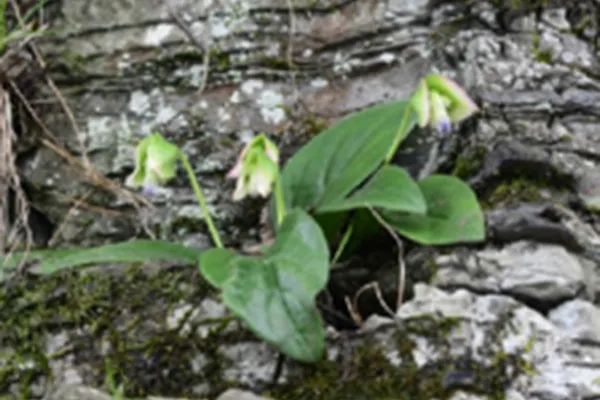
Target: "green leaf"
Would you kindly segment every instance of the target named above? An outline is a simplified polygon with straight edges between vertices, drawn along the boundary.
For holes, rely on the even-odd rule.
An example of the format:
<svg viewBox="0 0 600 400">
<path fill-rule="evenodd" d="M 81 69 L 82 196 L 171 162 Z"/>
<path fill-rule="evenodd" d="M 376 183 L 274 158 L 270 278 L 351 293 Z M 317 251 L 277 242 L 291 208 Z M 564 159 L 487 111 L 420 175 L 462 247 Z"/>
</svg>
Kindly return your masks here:
<svg viewBox="0 0 600 400">
<path fill-rule="evenodd" d="M 214 286 L 221 289 L 226 281 L 232 277 L 235 272 L 235 268 L 233 268 L 233 263 L 229 262 L 239 255 L 232 250 L 220 248 L 213 248 L 202 253 L 199 259 L 200 269 L 202 274 L 207 281 Z"/>
<path fill-rule="evenodd" d="M 269 252 L 265 257 L 278 263 L 281 270 L 288 270 L 293 274 L 298 283 L 304 287 L 309 295 L 314 296 L 324 288 L 328 280 L 329 272 L 329 250 L 327 242 L 320 228 L 313 218 L 303 211 L 299 210 L 294 210 L 287 215 L 279 228 L 276 240 Z"/>
<path fill-rule="evenodd" d="M 439 245 L 472 242 L 478 242 L 485 239 L 485 223 L 484 216 L 476 196 L 469 186 L 456 177 L 441 175 L 432 175 L 419 182 L 419 186 L 427 202 L 427 215 L 412 215 L 396 212 L 384 211 L 382 215 L 388 223 L 400 233 L 410 239 L 425 245 Z"/>
<path fill-rule="evenodd" d="M 196 263 L 200 254 L 200 251 L 178 244 L 159 240 L 136 240 L 134 241 L 107 245 L 91 248 L 46 250 L 27 256 L 22 253 L 17 254 L 8 259 L 7 265 L 12 266 L 17 265 L 24 257 L 28 260 L 41 260 L 40 266 L 34 270 L 37 274 L 51 274 L 63 269 L 82 265 L 153 260 L 179 261 L 183 262 Z"/>
<path fill-rule="evenodd" d="M 360 189 L 347 198 L 342 198 L 332 202 L 328 203 L 317 209 L 317 212 L 322 212 L 341 211 L 370 206 L 384 208 L 393 211 L 401 211 L 409 213 L 421 214 L 425 214 L 427 209 L 425 200 L 418 185 L 405 170 L 399 167 L 391 166 L 384 166 Z"/>
<path fill-rule="evenodd" d="M 345 197 L 377 168 L 386 156 L 393 143 L 406 109 L 409 105 L 409 101 L 400 101 L 381 105 L 361 111 L 343 119 L 314 138 L 294 155 L 283 170 L 282 179 L 287 209 L 298 208 L 309 210 L 325 206 L 329 203 Z M 415 124 L 415 117 L 413 113 L 409 125 L 404 133 L 405 137 Z"/>
<path fill-rule="evenodd" d="M 236 255 L 226 250 L 209 251 L 200 258 L 201 270 L 209 282 L 222 289 L 224 301 L 231 311 L 245 321 L 250 328 L 257 336 L 274 345 L 281 351 L 294 359 L 307 362 L 315 361 L 322 357 L 324 349 L 324 332 L 319 314 L 315 304 L 315 297 L 326 285 L 329 272 L 329 248 L 319 225 L 303 210 L 294 210 L 285 217 L 278 231 L 277 239 L 266 255 L 261 257 Z"/>
<path fill-rule="evenodd" d="M 288 268 L 286 262 L 266 259 L 243 258 L 234 259 L 237 271 L 235 278 L 225 284 L 223 290 L 223 298 L 226 305 L 246 322 L 252 331 L 264 340 L 274 345 L 283 353 L 299 361 L 314 362 L 322 357 L 324 349 L 324 331 L 320 317 L 314 303 L 314 298 L 302 287 L 297 276 Z M 311 267 L 306 264 L 293 266 L 307 269 Z"/>
<path fill-rule="evenodd" d="M 16 268 L 21 262 L 31 262 L 38 261 L 54 257 L 64 256 L 78 250 L 76 249 L 37 249 L 25 252 L 17 252 L 11 253 L 3 257 L 0 257 L 0 270 Z"/>
</svg>

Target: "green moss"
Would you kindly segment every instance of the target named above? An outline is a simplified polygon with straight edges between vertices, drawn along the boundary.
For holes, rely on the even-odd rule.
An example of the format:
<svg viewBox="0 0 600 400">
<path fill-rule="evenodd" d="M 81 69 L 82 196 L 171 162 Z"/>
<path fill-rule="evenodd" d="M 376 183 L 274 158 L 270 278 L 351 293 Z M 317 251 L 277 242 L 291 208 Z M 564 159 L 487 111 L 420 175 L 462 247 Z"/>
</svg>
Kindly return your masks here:
<svg viewBox="0 0 600 400">
<path fill-rule="evenodd" d="M 171 232 L 175 234 L 182 233 L 188 234 L 195 233 L 202 233 L 207 232 L 207 228 L 204 227 L 202 220 L 201 210 L 199 208 L 198 212 L 199 216 L 177 216 L 173 217 L 170 224 L 170 228 Z"/>
<path fill-rule="evenodd" d="M 535 32 L 533 36 L 533 44 L 532 42 L 533 50 L 533 56 L 534 60 L 547 64 L 551 64 L 553 56 L 552 52 L 547 50 L 546 51 L 540 50 L 540 38 L 539 33 Z"/>
<path fill-rule="evenodd" d="M 541 190 L 547 188 L 553 187 L 549 181 L 540 179 L 534 179 L 522 176 L 503 181 L 488 190 L 480 197 L 481 204 L 484 209 L 488 209 L 499 204 L 508 205 L 512 205 L 525 202 L 535 202 L 540 200 Z"/>
<path fill-rule="evenodd" d="M 548 51 L 534 50 L 534 60 L 543 63 L 548 64 L 552 64 L 553 55 L 551 51 Z"/>
<path fill-rule="evenodd" d="M 277 70 L 289 70 L 294 69 L 294 65 L 290 65 L 287 60 L 279 58 L 267 56 L 262 54 L 259 59 L 261 63 L 265 65 L 270 68 Z"/>
<path fill-rule="evenodd" d="M 341 362 L 328 360 L 302 368 L 301 376 L 296 376 L 287 384 L 264 394 L 280 400 L 364 400 L 383 399 L 406 400 L 426 400 L 437 399 L 441 400 L 450 398 L 456 390 L 464 388 L 448 384 L 447 377 L 456 372 L 466 371 L 473 376 L 472 383 L 467 390 L 475 394 L 486 395 L 494 399 L 501 399 L 509 382 L 522 372 L 522 362 L 518 357 L 503 355 L 493 358 L 491 365 L 482 365 L 472 360 L 456 359 L 450 355 L 450 344 L 447 338 L 449 333 L 458 325 L 459 321 L 452 318 L 421 317 L 405 321 L 393 335 L 391 345 L 397 349 L 398 358 L 402 360 L 399 366 L 392 364 L 385 355 L 389 350 L 384 349 L 380 342 L 360 340 L 360 344 L 350 349 Z M 420 366 L 412 355 L 416 345 L 413 339 L 415 336 L 426 337 L 440 356 L 440 361 Z"/>
<path fill-rule="evenodd" d="M 433 255 L 432 257 L 428 258 L 423 264 L 423 268 L 425 271 L 425 275 L 429 277 L 426 281 L 430 281 L 436 274 L 439 268 L 438 264 L 436 263 L 435 258 Z"/>
<path fill-rule="evenodd" d="M 566 132 L 562 134 L 561 134 L 559 138 L 560 141 L 563 142 L 572 142 L 574 138 L 571 132 Z"/>
<path fill-rule="evenodd" d="M 181 112 L 181 114 L 185 119 L 189 127 L 190 131 L 196 132 L 200 132 L 205 131 L 206 115 L 203 113 L 195 110 L 191 112 L 191 109 L 186 109 Z M 179 139 L 183 142 L 189 139 L 185 138 Z"/>
<path fill-rule="evenodd" d="M 159 60 L 162 65 L 168 63 L 173 62 L 177 64 L 188 64 L 186 65 L 202 63 L 204 60 L 204 54 L 196 49 L 191 51 L 181 51 L 172 56 L 165 57 L 161 60 Z M 211 54 L 212 57 L 212 51 Z"/>
<path fill-rule="evenodd" d="M 480 170 L 483 164 L 487 150 L 484 146 L 478 146 L 464 153 L 459 155 L 455 160 L 453 169 L 451 174 L 462 179 L 468 178 Z"/>
<path fill-rule="evenodd" d="M 15 350 L 0 353 L 0 387 L 5 388 L 14 383 L 22 389 L 19 399 L 32 399 L 30 388 L 41 376 L 50 377 L 49 361 L 74 356 L 76 362 L 92 366 L 85 383 L 114 390 L 122 386 L 127 397 L 139 397 L 151 395 L 192 396 L 191 389 L 197 384 L 209 384 L 212 396 L 240 383 L 226 381 L 221 378 L 225 366 L 219 349 L 223 344 L 256 339 L 250 332 L 240 329 L 227 334 L 219 328 L 204 339 L 194 333 L 203 321 L 192 322 L 185 316 L 177 328 L 165 329 L 165 318 L 182 299 L 193 304 L 211 294 L 210 289 L 199 280 L 195 268 L 166 269 L 151 274 L 139 265 L 129 265 L 124 272 L 80 273 L 71 272 L 44 279 L 29 279 L 5 284 L 0 290 L 0 322 L 4 348 Z M 343 362 L 329 361 L 303 366 L 298 377 L 265 393 L 279 400 L 403 399 L 412 400 L 448 399 L 457 388 L 447 385 L 447 377 L 454 371 L 466 369 L 477 376 L 468 391 L 500 399 L 504 388 L 518 372 L 527 371 L 527 366 L 517 357 L 500 353 L 490 355 L 491 365 L 481 365 L 472 361 L 457 360 L 451 356 L 448 335 L 460 321 L 450 318 L 422 317 L 404 321 L 386 348 L 395 348 L 402 363 L 398 366 L 391 363 L 381 342 L 362 340 L 350 350 Z M 416 336 L 425 337 L 440 356 L 440 362 L 419 366 L 413 356 Z M 68 346 L 47 355 L 44 344 L 48 335 L 65 329 L 72 333 Z M 208 363 L 200 374 L 192 369 L 193 357 L 201 353 Z M 183 330 L 184 322 L 192 326 L 187 335 Z M 152 326 L 158 326 L 157 334 L 152 334 Z M 25 363 L 31 364 L 28 369 L 21 368 Z"/>
<path fill-rule="evenodd" d="M 319 117 L 311 113 L 306 115 L 302 122 L 303 122 L 303 128 L 307 134 L 311 137 L 315 136 L 325 130 L 329 127 L 329 123 L 323 118 Z"/>
<path fill-rule="evenodd" d="M 31 387 L 41 378 L 52 379 L 49 362 L 71 355 L 77 363 L 84 363 L 93 367 L 85 382 L 101 388 L 109 375 L 118 384 L 123 383 L 128 397 L 161 393 L 177 396 L 190 396 L 193 385 L 213 380 L 215 391 L 222 390 L 228 384 L 219 381 L 221 373 L 217 341 L 211 336 L 205 339 L 193 334 L 183 334 L 180 329 L 167 329 L 166 317 L 181 300 L 192 303 L 199 301 L 212 293 L 210 288 L 198 278 L 196 267 L 179 267 L 150 272 L 138 264 L 133 264 L 118 272 L 101 271 L 81 273 L 67 272 L 51 277 L 30 277 L 4 282 L 0 288 L 0 330 L 4 342 L 0 355 L 0 388 L 6 389 L 13 384 L 20 388 L 19 399 L 32 399 Z M 68 346 L 48 354 L 46 348 L 47 338 L 59 332 L 70 332 Z M 200 353 L 206 355 L 211 364 L 204 375 L 191 370 L 192 358 Z"/>
<path fill-rule="evenodd" d="M 293 130 L 300 136 L 309 139 L 328 129 L 329 123 L 326 119 L 321 117 L 310 111 L 308 111 L 301 113 L 295 112 L 290 107 L 284 106 L 282 107 L 288 119 L 293 122 Z"/>
<path fill-rule="evenodd" d="M 594 22 L 591 17 L 592 16 L 587 16 L 581 20 L 578 24 L 572 27 L 572 31 L 571 32 L 575 35 L 581 37 L 585 34 L 586 29 L 590 28 L 593 24 Z"/>
<path fill-rule="evenodd" d="M 231 69 L 232 65 L 230 55 L 225 52 L 219 47 L 214 47 L 210 49 L 210 59 L 213 70 L 217 72 L 223 72 Z"/>
<path fill-rule="evenodd" d="M 82 55 L 78 53 L 67 50 L 64 50 L 56 62 L 61 63 L 69 70 L 69 73 L 84 73 L 85 71 L 86 64 L 95 59 L 93 58 L 91 59 Z"/>
</svg>

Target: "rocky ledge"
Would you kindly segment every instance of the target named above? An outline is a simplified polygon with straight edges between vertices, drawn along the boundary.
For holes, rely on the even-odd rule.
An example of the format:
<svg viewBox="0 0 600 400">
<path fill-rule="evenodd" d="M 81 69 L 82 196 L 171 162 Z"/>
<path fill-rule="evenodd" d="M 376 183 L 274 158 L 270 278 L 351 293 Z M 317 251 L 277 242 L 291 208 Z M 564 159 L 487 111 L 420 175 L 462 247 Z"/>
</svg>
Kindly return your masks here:
<svg viewBox="0 0 600 400">
<path fill-rule="evenodd" d="M 200 248 L 208 247 L 207 233 L 190 191 L 182 177 L 148 209 L 120 185 L 132 168 L 134 141 L 156 129 L 182 147 L 202 181 L 219 229 L 236 248 L 259 240 L 261 204 L 233 204 L 223 177 L 245 139 L 262 130 L 276 135 L 286 155 L 341 116 L 375 103 L 406 97 L 425 72 L 435 70 L 462 83 L 482 107 L 481 114 L 444 139 L 425 131 L 416 133 L 395 158 L 417 178 L 438 170 L 464 178 L 476 191 L 486 211 L 488 238 L 482 245 L 438 248 L 410 247 L 405 257 L 409 273 L 406 299 L 393 319 L 379 314 L 373 297 L 360 307 L 366 322 L 357 330 L 340 305 L 323 303 L 323 317 L 329 323 L 327 358 L 312 366 L 285 361 L 231 318 L 217 296 L 191 266 L 143 264 L 101 266 L 44 277 L 3 275 L 0 290 L 0 398 L 28 399 L 186 398 L 191 399 L 363 399 L 471 399 L 582 400 L 600 397 L 600 310 L 597 305 L 600 255 L 600 170 L 598 44 L 598 2 L 421 0 L 405 1 L 291 1 L 292 8 L 280 1 L 178 1 L 175 5 L 200 47 L 173 21 L 163 0 L 65 0 L 49 4 L 47 15 L 58 34 L 37 44 L 47 62 L 46 70 L 71 107 L 78 131 L 48 89 L 24 79 L 32 99 L 46 130 L 26 119 L 18 140 L 19 171 L 34 210 L 30 223 L 38 246 L 86 246 L 138 237 L 167 238 Z M 343 270 L 333 271 L 329 289 L 335 296 L 352 295 L 366 282 L 379 281 L 387 299 L 395 296 L 396 271 L 392 249 L 375 249 Z M 70 154 L 87 157 L 95 170 L 115 185 L 100 184 L 67 161 L 46 139 L 49 131 Z"/>
</svg>

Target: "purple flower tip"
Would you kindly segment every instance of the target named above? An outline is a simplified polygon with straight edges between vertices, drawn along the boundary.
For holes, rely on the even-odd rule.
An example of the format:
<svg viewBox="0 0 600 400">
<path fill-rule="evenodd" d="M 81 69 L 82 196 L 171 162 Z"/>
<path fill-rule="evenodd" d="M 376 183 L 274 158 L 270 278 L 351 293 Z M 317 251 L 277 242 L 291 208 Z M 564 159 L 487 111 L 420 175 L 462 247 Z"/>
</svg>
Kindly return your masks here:
<svg viewBox="0 0 600 400">
<path fill-rule="evenodd" d="M 437 125 L 437 130 L 444 135 L 449 135 L 452 131 L 452 126 L 450 120 L 446 119 L 445 120 L 439 121 Z"/>
<path fill-rule="evenodd" d="M 145 196 L 152 197 L 156 196 L 158 193 L 158 187 L 152 184 L 147 184 L 143 186 L 143 193 Z"/>
</svg>

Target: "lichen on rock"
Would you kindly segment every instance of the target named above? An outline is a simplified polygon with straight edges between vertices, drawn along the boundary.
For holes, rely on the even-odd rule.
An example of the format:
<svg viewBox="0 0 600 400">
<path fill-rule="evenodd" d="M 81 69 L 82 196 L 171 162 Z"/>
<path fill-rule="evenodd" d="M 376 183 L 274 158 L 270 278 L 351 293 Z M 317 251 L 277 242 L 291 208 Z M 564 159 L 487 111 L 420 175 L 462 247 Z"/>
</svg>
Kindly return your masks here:
<svg viewBox="0 0 600 400">
<path fill-rule="evenodd" d="M 194 266 L 146 265 L 98 266 L 42 278 L 30 275 L 3 280 L 0 287 L 0 394 L 28 400 L 84 392 L 97 400 L 121 384 L 128 397 L 181 396 L 212 399 L 235 387 L 279 400 L 314 399 L 533 399 L 567 400 L 599 395 L 600 359 L 595 348 L 600 252 L 600 217 L 593 212 L 600 193 L 598 124 L 597 19 L 600 9 L 591 2 L 523 1 L 293 1 L 294 10 L 277 1 L 179 1 L 176 9 L 202 46 L 195 45 L 171 18 L 164 0 L 63 0 L 51 21 L 58 34 L 39 43 L 49 74 L 64 95 L 80 127 L 85 151 L 95 170 L 119 184 L 133 168 L 132 156 L 136 141 L 156 129 L 183 149 L 200 180 L 219 229 L 236 247 L 258 239 L 262 202 L 231 203 L 232 186 L 222 178 L 244 144 L 260 131 L 268 132 L 281 146 L 285 160 L 305 141 L 346 114 L 377 103 L 407 97 L 427 70 L 435 70 L 461 82 L 483 108 L 481 114 L 444 139 L 425 129 L 414 131 L 393 160 L 418 179 L 434 172 L 449 172 L 469 182 L 485 205 L 489 238 L 481 245 L 423 249 L 408 242 L 407 265 L 418 270 L 409 272 L 407 297 L 397 312 L 397 321 L 373 315 L 361 330 L 329 326 L 327 359 L 311 366 L 284 361 L 276 383 L 277 353 L 234 320 Z M 19 157 L 20 173 L 36 210 L 48 219 L 54 246 L 83 246 L 150 236 L 179 241 L 201 249 L 209 246 L 208 235 L 183 175 L 152 201 L 155 208 L 137 209 L 130 198 L 90 181 L 51 148 L 25 146 Z M 335 301 L 373 278 L 383 282 L 386 298 L 393 297 L 397 271 L 394 251 L 369 243 L 347 271 L 332 273 Z M 46 126 L 75 157 L 83 151 L 68 119 L 44 88 L 31 99 Z M 346 318 L 347 309 L 334 303 L 334 311 Z"/>
</svg>

